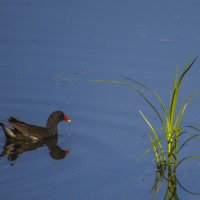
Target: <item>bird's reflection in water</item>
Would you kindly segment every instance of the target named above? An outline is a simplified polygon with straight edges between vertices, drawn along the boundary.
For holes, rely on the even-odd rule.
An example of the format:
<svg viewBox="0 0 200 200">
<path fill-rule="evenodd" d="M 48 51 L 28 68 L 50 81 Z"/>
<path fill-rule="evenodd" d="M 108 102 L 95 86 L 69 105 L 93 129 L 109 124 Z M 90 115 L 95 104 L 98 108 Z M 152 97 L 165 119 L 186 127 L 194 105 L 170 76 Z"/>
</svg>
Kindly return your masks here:
<svg viewBox="0 0 200 200">
<path fill-rule="evenodd" d="M 71 149 L 69 148 L 65 150 L 58 146 L 58 136 L 55 136 L 55 137 L 47 139 L 44 139 L 37 142 L 33 142 L 15 141 L 7 139 L 4 144 L 2 152 L 0 155 L 0 157 L 4 157 L 7 156 L 8 160 L 11 161 L 11 165 L 15 164 L 12 162 L 16 160 L 18 160 L 17 159 L 21 153 L 22 155 L 22 153 L 34 150 L 40 147 L 47 146 L 49 150 L 49 154 L 53 159 L 58 160 L 64 159 L 69 153 Z"/>
</svg>

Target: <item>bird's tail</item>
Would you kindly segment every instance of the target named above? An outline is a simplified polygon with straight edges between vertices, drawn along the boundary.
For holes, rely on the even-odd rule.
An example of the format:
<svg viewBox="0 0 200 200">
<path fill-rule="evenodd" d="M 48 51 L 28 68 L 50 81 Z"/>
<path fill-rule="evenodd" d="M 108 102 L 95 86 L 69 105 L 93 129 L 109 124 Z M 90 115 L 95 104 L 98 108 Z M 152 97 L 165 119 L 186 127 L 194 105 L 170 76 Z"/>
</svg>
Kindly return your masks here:
<svg viewBox="0 0 200 200">
<path fill-rule="evenodd" d="M 4 124 L 0 122 L 0 125 L 3 129 L 6 137 L 10 139 L 14 139 L 16 136 L 13 131 Z"/>
</svg>

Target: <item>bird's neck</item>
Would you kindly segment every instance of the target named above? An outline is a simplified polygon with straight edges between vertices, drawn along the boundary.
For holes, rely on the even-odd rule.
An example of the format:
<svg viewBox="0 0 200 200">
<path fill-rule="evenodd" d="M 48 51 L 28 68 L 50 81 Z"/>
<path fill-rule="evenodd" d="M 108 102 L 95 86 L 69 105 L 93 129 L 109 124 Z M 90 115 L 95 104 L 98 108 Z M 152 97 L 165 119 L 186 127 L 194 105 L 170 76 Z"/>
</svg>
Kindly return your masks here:
<svg viewBox="0 0 200 200">
<path fill-rule="evenodd" d="M 56 122 L 50 119 L 48 119 L 46 127 L 48 130 L 51 136 L 54 136 L 58 134 L 58 127 L 57 129 L 58 122 Z"/>
</svg>

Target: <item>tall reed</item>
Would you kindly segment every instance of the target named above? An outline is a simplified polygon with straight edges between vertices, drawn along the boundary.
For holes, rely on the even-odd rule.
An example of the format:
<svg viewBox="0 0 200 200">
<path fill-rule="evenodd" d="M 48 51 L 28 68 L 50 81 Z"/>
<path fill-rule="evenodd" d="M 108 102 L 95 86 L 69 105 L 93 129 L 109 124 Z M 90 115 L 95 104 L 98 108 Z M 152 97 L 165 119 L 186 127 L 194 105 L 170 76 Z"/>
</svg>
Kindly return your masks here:
<svg viewBox="0 0 200 200">
<path fill-rule="evenodd" d="M 160 124 L 160 128 L 155 128 L 150 121 L 142 111 L 139 111 L 142 117 L 150 129 L 152 134 L 148 134 L 151 142 L 151 145 L 145 152 L 146 155 L 152 148 L 155 154 L 155 158 L 157 165 L 162 167 L 170 166 L 174 166 L 174 167 L 178 166 L 181 161 L 178 161 L 178 154 L 180 150 L 184 146 L 192 139 L 198 137 L 198 135 L 190 134 L 186 142 L 179 146 L 179 140 L 180 136 L 184 133 L 185 126 L 182 126 L 182 122 L 185 111 L 188 104 L 193 97 L 199 93 L 199 90 L 192 92 L 190 96 L 184 101 L 181 106 L 178 106 L 179 101 L 179 97 L 180 91 L 184 78 L 188 73 L 197 59 L 197 56 L 190 64 L 185 66 L 182 72 L 180 75 L 177 68 L 173 81 L 172 96 L 171 94 L 169 105 L 165 106 L 163 101 L 159 94 L 154 90 L 147 86 L 126 76 L 122 76 L 130 82 L 122 82 L 110 80 L 95 80 L 95 82 L 105 82 L 110 83 L 127 86 L 135 90 L 148 104 L 153 110 L 156 115 L 158 120 Z M 146 96 L 146 91 L 148 91 L 156 98 L 157 102 L 153 102 Z M 200 131 L 199 129 L 193 126 L 186 126 L 193 130 Z M 166 140 L 167 144 L 167 148 L 164 144 Z M 161 109 L 156 108 L 159 104 Z"/>
</svg>

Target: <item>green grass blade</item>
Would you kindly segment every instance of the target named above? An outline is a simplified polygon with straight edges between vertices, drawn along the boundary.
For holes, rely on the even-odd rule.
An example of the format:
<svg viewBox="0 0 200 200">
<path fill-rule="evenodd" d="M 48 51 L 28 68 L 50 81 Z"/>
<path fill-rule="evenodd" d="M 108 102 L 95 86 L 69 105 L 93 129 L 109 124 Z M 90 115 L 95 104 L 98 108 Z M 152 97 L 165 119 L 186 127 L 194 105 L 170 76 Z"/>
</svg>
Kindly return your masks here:
<svg viewBox="0 0 200 200">
<path fill-rule="evenodd" d="M 200 193 L 197 193 L 187 189 L 182 185 L 178 179 L 176 179 L 176 181 L 181 188 L 186 192 L 194 195 L 200 195 Z"/>
<path fill-rule="evenodd" d="M 182 159 L 177 163 L 176 168 L 184 161 L 188 159 L 200 159 L 200 156 L 189 156 L 187 157 L 186 157 Z"/>
<path fill-rule="evenodd" d="M 148 135 L 150 140 L 152 144 L 155 155 L 156 162 L 158 163 L 159 161 L 159 151 L 157 145 L 154 144 L 154 141 L 151 135 L 150 134 Z"/>
<path fill-rule="evenodd" d="M 198 55 L 192 62 L 189 66 L 186 66 L 184 71 L 181 76 L 179 80 L 180 83 L 178 84 L 180 85 L 185 75 L 191 68 L 196 61 L 198 57 Z"/>
<path fill-rule="evenodd" d="M 169 118 L 170 124 L 170 128 L 174 127 L 173 126 L 174 119 L 176 108 L 179 92 L 182 81 L 187 72 L 189 71 L 197 59 L 197 56 L 188 67 L 187 65 L 184 70 L 179 79 L 175 78 L 176 81 L 174 83 L 173 93 L 172 98 L 170 103 Z"/>
<path fill-rule="evenodd" d="M 194 126 L 190 125 L 188 126 L 184 126 L 192 129 L 193 129 L 199 132 L 200 132 L 200 129 Z"/>
<path fill-rule="evenodd" d="M 200 134 L 197 134 L 193 135 L 190 137 L 181 145 L 176 153 L 177 155 L 179 151 L 190 141 L 195 138 L 200 136 Z"/>
<path fill-rule="evenodd" d="M 200 91 L 196 91 L 198 92 L 193 92 L 189 97 L 189 98 L 185 100 L 185 101 L 182 105 L 179 111 L 178 112 L 175 123 L 174 124 L 174 128 L 179 127 L 181 123 L 182 119 L 183 116 L 187 106 L 191 99 L 199 93 Z"/>
<path fill-rule="evenodd" d="M 93 80 L 93 82 L 98 82 L 111 83 L 115 84 L 122 85 L 130 87 L 136 91 L 137 91 L 138 95 L 139 93 L 142 98 L 143 96 L 143 98 L 150 106 L 155 112 L 159 119 L 162 125 L 162 127 L 165 127 L 165 124 L 160 114 L 153 104 L 150 101 L 138 88 L 129 83 L 116 81 L 108 80 Z"/>
<path fill-rule="evenodd" d="M 151 137 L 152 138 L 152 140 L 150 139 L 151 140 L 151 144 L 145 151 L 141 157 L 142 158 L 148 154 L 154 147 L 154 146 L 158 145 L 158 143 L 165 139 L 165 136 L 161 137 L 156 141 L 157 140 L 153 140 L 153 138 L 151 136 L 151 135 L 148 134 L 149 138 Z M 158 152 L 159 155 L 164 155 L 162 154 Z"/>
<path fill-rule="evenodd" d="M 150 88 L 147 86 L 137 81 L 126 76 L 122 75 L 122 77 L 130 81 L 135 83 L 140 86 L 141 86 L 145 89 L 151 92 L 157 99 L 158 100 L 163 111 L 166 122 L 168 124 L 167 112 L 164 104 L 160 96 L 156 91 L 151 88 Z"/>
<path fill-rule="evenodd" d="M 178 93 L 177 89 L 178 75 L 178 69 L 176 69 L 175 77 L 174 79 L 173 90 L 172 97 L 170 101 L 170 106 L 168 118 L 169 119 L 169 123 L 168 130 L 172 131 L 171 130 L 173 125 L 174 117 L 174 115 L 176 108 Z"/>
<path fill-rule="evenodd" d="M 149 127 L 153 134 L 155 138 L 156 143 L 157 142 L 160 149 L 163 154 L 164 154 L 164 150 L 158 136 L 156 130 L 155 129 L 147 119 L 144 114 L 140 111 L 139 111 L 141 115 Z"/>
<path fill-rule="evenodd" d="M 180 137 L 183 133 L 184 135 L 185 133 L 190 135 L 190 137 L 198 134 L 194 134 L 190 132 L 186 131 L 183 132 L 182 131 L 179 135 Z M 200 142 L 200 138 L 196 137 L 194 137 L 195 140 L 199 142 Z M 188 126 L 187 125 L 187 127 L 188 127 Z M 194 130 L 195 130 L 195 129 L 194 128 Z"/>
<path fill-rule="evenodd" d="M 139 112 L 149 127 L 153 133 L 153 134 L 156 139 L 157 141 L 158 139 L 158 137 L 156 131 L 149 121 L 147 119 L 143 113 L 141 112 L 143 111 L 139 111 Z"/>
</svg>

